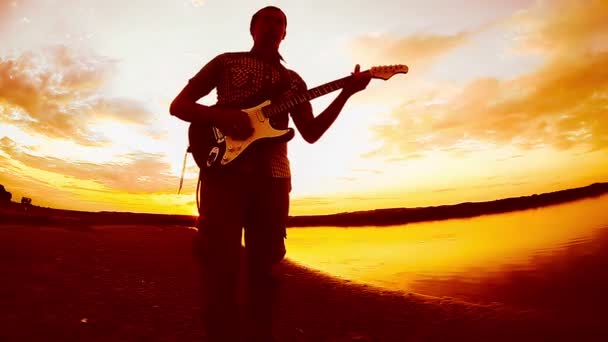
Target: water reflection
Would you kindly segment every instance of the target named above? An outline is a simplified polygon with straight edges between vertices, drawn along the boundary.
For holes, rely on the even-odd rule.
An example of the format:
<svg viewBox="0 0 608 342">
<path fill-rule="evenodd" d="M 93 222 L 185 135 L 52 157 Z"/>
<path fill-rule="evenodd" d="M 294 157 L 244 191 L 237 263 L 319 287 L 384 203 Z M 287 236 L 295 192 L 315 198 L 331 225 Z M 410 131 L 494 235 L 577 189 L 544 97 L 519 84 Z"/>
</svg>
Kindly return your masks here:
<svg viewBox="0 0 608 342">
<path fill-rule="evenodd" d="M 288 257 L 298 263 L 344 278 L 390 288 L 439 296 L 451 296 L 469 300 L 486 302 L 497 301 L 525 306 L 595 310 L 608 305 L 608 294 L 604 293 L 608 283 L 608 227 L 608 196 L 601 197 L 532 210 L 474 218 L 412 224 L 403 226 L 378 228 L 371 227 L 361 228 L 295 228 L 288 231 Z"/>
<path fill-rule="evenodd" d="M 513 304 L 523 307 L 576 310 L 580 312 L 603 312 L 608 304 L 608 274 L 606 270 L 608 263 L 608 228 L 602 228 L 595 235 L 588 239 L 575 239 L 548 253 L 536 253 L 524 264 L 502 265 L 499 271 L 477 274 L 476 278 L 465 272 L 447 277 L 434 276 L 422 277 L 413 281 L 410 285 L 411 290 L 434 295 L 446 295 L 473 301 L 489 302 L 494 301 Z"/>
</svg>

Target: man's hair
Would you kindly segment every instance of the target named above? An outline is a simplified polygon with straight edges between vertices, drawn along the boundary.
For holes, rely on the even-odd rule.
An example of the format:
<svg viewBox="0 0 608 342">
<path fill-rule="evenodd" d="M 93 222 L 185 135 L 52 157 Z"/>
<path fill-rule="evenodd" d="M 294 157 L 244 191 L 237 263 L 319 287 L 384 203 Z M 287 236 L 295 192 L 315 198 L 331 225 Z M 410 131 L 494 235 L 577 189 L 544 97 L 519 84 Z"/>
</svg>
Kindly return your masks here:
<svg viewBox="0 0 608 342">
<path fill-rule="evenodd" d="M 253 28 L 259 16 L 263 11 L 270 10 L 275 10 L 280 12 L 283 14 L 285 25 L 287 25 L 287 19 L 285 13 L 279 8 L 275 6 L 266 6 L 266 7 L 259 9 L 252 17 L 250 23 L 250 33 L 254 34 L 253 33 Z"/>
</svg>

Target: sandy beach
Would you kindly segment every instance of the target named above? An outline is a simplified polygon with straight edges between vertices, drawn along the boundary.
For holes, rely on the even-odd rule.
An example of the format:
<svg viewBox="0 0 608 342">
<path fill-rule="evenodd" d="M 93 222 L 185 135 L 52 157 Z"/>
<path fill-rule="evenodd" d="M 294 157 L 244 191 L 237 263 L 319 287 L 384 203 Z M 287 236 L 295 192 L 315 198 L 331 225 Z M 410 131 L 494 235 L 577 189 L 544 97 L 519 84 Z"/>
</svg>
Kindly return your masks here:
<svg viewBox="0 0 608 342">
<path fill-rule="evenodd" d="M 181 227 L 121 226 L 60 226 L 0 225 L 0 272 L 2 279 L 0 290 L 0 341 L 206 341 L 201 327 L 200 280 L 191 242 L 197 231 Z M 510 307 L 500 303 L 470 303 L 454 298 L 440 298 L 380 289 L 339 279 L 300 266 L 288 260 L 282 266 L 284 281 L 276 323 L 276 330 L 280 341 L 586 341 L 601 340 L 600 318 L 572 320 L 575 315 Z"/>
</svg>

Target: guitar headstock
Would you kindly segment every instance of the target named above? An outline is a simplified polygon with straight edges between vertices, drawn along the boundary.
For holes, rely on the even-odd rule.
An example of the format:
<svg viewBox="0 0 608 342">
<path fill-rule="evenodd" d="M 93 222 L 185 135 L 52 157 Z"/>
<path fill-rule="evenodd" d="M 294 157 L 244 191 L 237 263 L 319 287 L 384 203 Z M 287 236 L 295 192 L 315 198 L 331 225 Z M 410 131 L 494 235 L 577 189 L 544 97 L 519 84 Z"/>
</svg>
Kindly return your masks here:
<svg viewBox="0 0 608 342">
<path fill-rule="evenodd" d="M 379 78 L 385 80 L 387 80 L 393 76 L 393 75 L 401 73 L 406 74 L 409 70 L 408 66 L 403 64 L 399 64 L 397 65 L 391 65 L 371 67 L 369 71 L 373 78 Z"/>
</svg>

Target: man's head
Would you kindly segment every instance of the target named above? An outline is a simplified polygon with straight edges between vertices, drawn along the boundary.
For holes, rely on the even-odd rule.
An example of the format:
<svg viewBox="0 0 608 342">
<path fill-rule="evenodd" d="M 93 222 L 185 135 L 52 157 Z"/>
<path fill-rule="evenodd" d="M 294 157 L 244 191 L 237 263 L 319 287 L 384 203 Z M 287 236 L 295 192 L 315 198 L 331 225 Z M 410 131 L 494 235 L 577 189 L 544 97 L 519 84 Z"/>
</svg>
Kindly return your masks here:
<svg viewBox="0 0 608 342">
<path fill-rule="evenodd" d="M 287 18 L 282 10 L 273 6 L 268 6 L 259 10 L 252 16 L 250 24 L 250 32 L 254 40 L 255 44 L 277 48 L 286 35 Z"/>
</svg>

